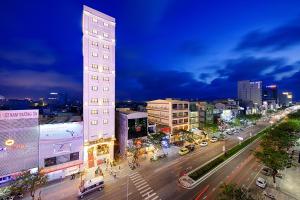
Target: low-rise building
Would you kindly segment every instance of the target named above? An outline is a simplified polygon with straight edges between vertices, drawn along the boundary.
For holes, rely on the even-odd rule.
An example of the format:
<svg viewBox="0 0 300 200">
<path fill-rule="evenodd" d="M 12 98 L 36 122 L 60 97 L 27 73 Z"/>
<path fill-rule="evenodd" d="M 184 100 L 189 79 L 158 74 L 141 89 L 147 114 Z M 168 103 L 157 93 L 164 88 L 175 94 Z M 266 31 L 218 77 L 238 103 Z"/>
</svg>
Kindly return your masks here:
<svg viewBox="0 0 300 200">
<path fill-rule="evenodd" d="M 170 127 L 171 132 L 173 133 L 183 129 L 185 130 L 189 130 L 189 103 L 188 101 L 184 101 L 167 98 L 168 99 L 163 99 L 155 100 L 147 102 L 147 109 L 148 117 L 149 121 L 157 124 Z"/>
<path fill-rule="evenodd" d="M 77 173 L 82 170 L 83 164 L 83 122 L 65 122 L 67 123 L 41 124 L 40 127 L 39 154 L 39 167 L 43 168 L 43 172 L 47 174 L 49 180 L 53 180 L 63 178 L 70 175 Z M 100 150 L 97 152 L 101 152 L 101 148 Z"/>
<path fill-rule="evenodd" d="M 39 166 L 39 114 L 38 110 L 4 110 L 0 112 L 0 184 L 11 180 L 15 178 L 24 170 L 36 170 Z"/>
<path fill-rule="evenodd" d="M 148 124 L 147 113 L 145 112 L 140 112 L 134 111 L 127 109 L 117 109 L 116 116 L 116 133 L 119 151 L 118 154 L 121 156 L 127 155 L 126 154 L 127 147 L 132 145 L 135 139 L 146 137 L 148 133 Z"/>
</svg>

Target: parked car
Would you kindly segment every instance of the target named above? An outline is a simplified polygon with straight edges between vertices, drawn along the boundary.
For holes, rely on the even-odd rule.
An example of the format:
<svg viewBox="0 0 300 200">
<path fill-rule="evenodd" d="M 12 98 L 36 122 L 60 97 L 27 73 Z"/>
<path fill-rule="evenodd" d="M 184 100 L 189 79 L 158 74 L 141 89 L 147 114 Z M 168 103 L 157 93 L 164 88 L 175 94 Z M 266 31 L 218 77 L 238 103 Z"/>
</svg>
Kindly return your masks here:
<svg viewBox="0 0 300 200">
<path fill-rule="evenodd" d="M 189 153 L 190 152 L 188 148 L 184 147 L 183 147 L 179 150 L 178 154 L 179 152 L 179 155 L 184 155 Z"/>
<path fill-rule="evenodd" d="M 190 151 L 194 151 L 195 147 L 195 145 L 194 144 L 190 144 L 184 147 L 186 148 Z"/>
<path fill-rule="evenodd" d="M 271 176 L 273 171 L 273 170 L 267 167 L 264 167 L 261 171 L 261 173 L 267 176 Z"/>
<path fill-rule="evenodd" d="M 216 137 L 213 137 L 209 140 L 213 143 L 218 141 L 218 138 Z"/>
<path fill-rule="evenodd" d="M 258 179 L 256 181 L 256 185 L 259 187 L 264 189 L 264 187 L 265 189 L 267 184 L 266 180 L 260 177 L 258 177 Z"/>
<path fill-rule="evenodd" d="M 204 147 L 208 145 L 208 142 L 204 141 L 199 144 L 201 145 L 199 146 Z"/>
</svg>

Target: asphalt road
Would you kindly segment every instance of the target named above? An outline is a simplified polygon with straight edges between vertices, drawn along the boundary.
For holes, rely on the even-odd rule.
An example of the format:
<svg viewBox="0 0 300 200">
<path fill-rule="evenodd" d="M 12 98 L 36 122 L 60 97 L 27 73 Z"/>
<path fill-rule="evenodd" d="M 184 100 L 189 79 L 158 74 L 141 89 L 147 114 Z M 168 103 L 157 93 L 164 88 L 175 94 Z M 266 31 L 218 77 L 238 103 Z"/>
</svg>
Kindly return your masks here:
<svg viewBox="0 0 300 200">
<path fill-rule="evenodd" d="M 144 199 L 149 200 L 164 199 L 162 200 L 187 199 L 194 199 L 203 189 L 207 189 L 213 199 L 214 196 L 218 187 L 232 172 L 245 160 L 248 162 L 247 167 L 250 166 L 250 169 L 255 169 L 259 170 L 259 166 L 256 166 L 255 158 L 248 158 L 251 152 L 248 150 L 243 153 L 224 167 L 224 169 L 218 171 L 194 189 L 192 190 L 187 190 L 178 185 L 178 179 L 181 173 L 188 168 L 191 170 L 201 165 L 222 153 L 222 149 L 224 142 L 221 141 L 216 143 L 211 143 L 206 147 L 197 146 L 195 151 L 182 157 L 175 158 L 166 158 L 142 167 L 130 172 L 128 176 L 121 178 L 116 182 L 112 184 L 107 184 L 104 190 L 100 192 L 96 192 L 86 196 L 85 199 L 114 200 L 139 200 Z M 231 138 L 226 141 L 226 149 L 228 149 L 239 143 L 237 136 L 245 138 L 249 137 L 251 132 L 253 135 L 269 125 L 267 122 L 261 122 L 237 135 L 229 136 Z M 255 173 L 250 170 L 246 170 L 243 175 L 233 180 L 246 184 L 250 181 L 251 184 L 251 178 Z M 249 178 L 247 173 L 251 173 L 251 177 Z"/>
</svg>

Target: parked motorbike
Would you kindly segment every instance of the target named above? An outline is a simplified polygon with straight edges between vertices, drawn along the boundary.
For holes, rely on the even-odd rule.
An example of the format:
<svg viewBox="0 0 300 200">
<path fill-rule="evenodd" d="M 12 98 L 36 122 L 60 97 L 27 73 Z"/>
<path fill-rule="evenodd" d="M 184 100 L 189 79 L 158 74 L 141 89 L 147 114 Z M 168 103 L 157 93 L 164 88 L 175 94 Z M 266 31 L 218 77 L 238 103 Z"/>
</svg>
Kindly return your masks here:
<svg viewBox="0 0 300 200">
<path fill-rule="evenodd" d="M 268 192 L 265 191 L 263 192 L 264 196 L 265 196 L 273 200 L 276 200 L 275 196 L 272 194 Z"/>
</svg>

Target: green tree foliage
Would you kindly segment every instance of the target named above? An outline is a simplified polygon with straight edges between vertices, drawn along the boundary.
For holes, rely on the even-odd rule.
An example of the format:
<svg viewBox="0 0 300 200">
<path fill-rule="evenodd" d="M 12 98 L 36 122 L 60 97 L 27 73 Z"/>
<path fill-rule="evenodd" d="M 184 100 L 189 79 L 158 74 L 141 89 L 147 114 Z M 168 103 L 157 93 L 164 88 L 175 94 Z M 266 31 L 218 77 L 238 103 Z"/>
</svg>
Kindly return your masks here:
<svg viewBox="0 0 300 200">
<path fill-rule="evenodd" d="M 289 118 L 279 124 L 272 129 L 268 131 L 268 132 L 262 139 L 260 144 L 261 148 L 260 150 L 255 152 L 255 156 L 266 166 L 273 170 L 272 177 L 273 175 L 273 182 L 276 183 L 276 175 L 278 172 L 278 170 L 283 170 L 287 166 L 290 161 L 288 151 L 296 145 L 299 138 L 300 124 L 300 117 L 297 120 L 298 114 L 289 114 Z"/>
<path fill-rule="evenodd" d="M 220 186 L 221 192 L 219 193 L 218 200 L 254 200 L 254 198 L 252 196 L 250 191 L 245 188 L 239 187 L 235 184 L 227 184 L 225 183 Z"/>
<path fill-rule="evenodd" d="M 204 131 L 205 131 L 209 133 L 214 133 L 218 131 L 218 125 L 214 123 L 207 123 L 204 125 L 204 129 L 203 127 Z"/>
<path fill-rule="evenodd" d="M 157 150 L 162 148 L 162 146 L 161 142 L 163 138 L 163 137 L 167 136 L 163 133 L 161 132 L 159 133 L 151 134 L 147 135 L 149 136 L 147 137 L 151 144 L 153 144 L 154 148 L 157 149 Z"/>
<path fill-rule="evenodd" d="M 21 174 L 11 186 L 11 191 L 13 196 L 14 195 L 21 193 L 24 193 L 25 191 L 29 191 L 31 196 L 33 200 L 35 199 L 35 194 L 37 189 L 41 188 L 43 186 L 47 183 L 47 177 L 42 171 L 42 169 L 39 169 L 38 172 L 34 173 L 31 173 L 30 170 L 25 171 L 21 173 Z M 39 199 L 41 198 L 39 193 Z"/>
</svg>

